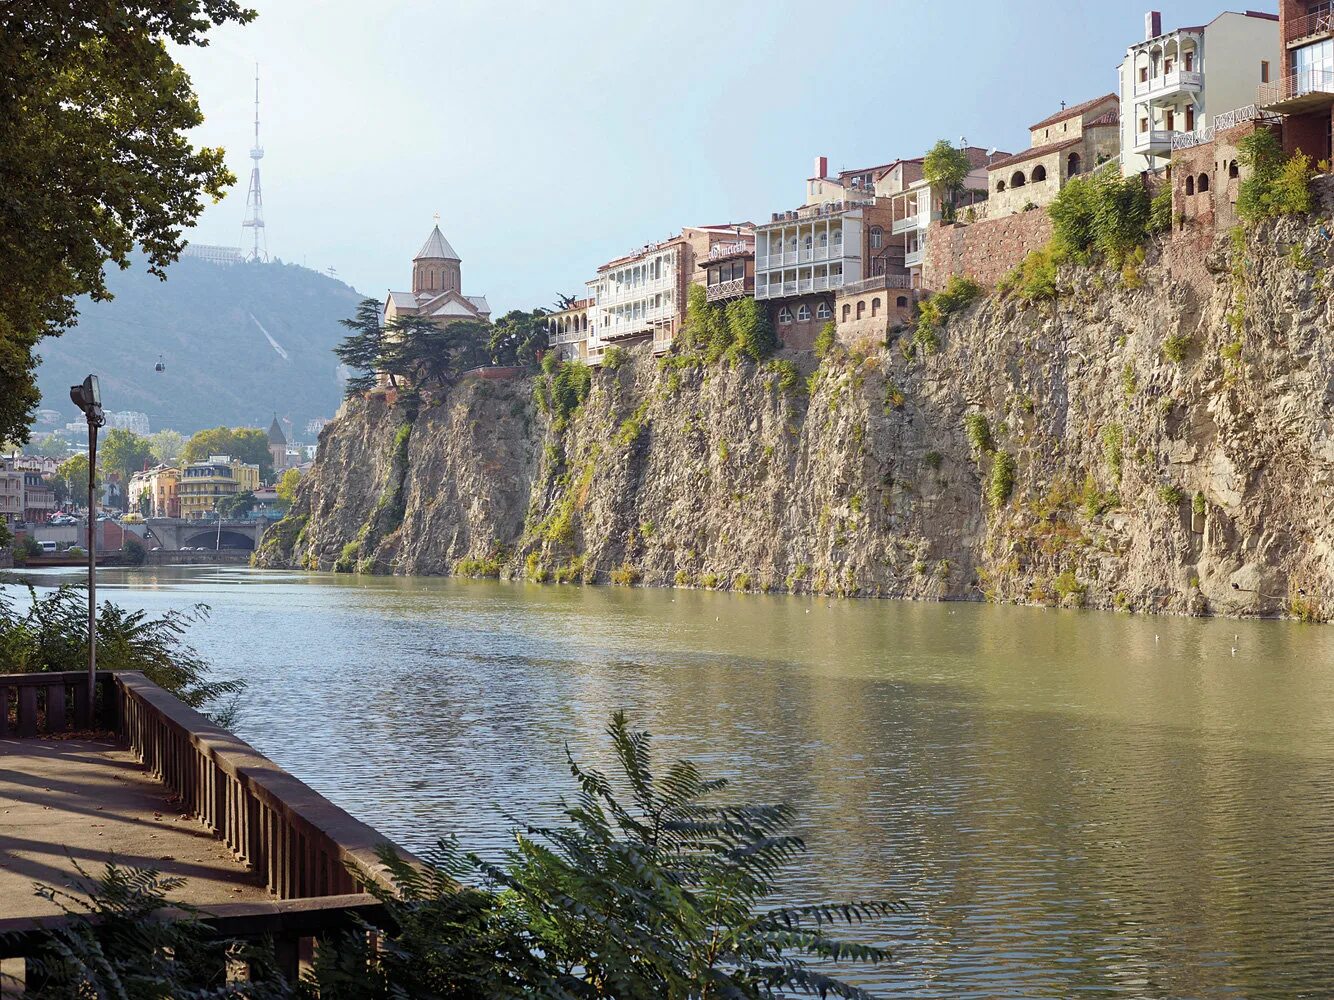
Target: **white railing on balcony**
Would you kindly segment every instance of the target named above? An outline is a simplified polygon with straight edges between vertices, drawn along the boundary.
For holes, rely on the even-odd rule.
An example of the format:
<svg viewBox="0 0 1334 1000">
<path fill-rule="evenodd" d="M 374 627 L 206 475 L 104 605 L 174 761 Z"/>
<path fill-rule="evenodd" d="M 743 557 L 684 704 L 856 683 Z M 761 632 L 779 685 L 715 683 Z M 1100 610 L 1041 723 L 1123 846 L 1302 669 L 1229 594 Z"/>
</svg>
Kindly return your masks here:
<svg viewBox="0 0 1334 1000">
<path fill-rule="evenodd" d="M 1139 153 L 1148 150 L 1167 150 L 1171 148 L 1173 137 L 1176 133 L 1170 130 L 1149 130 L 1151 131 L 1135 132 L 1132 148 Z"/>
<path fill-rule="evenodd" d="M 747 281 L 743 277 L 709 285 L 706 289 L 706 299 L 710 302 L 725 300 L 744 296 L 747 291 Z"/>
<path fill-rule="evenodd" d="M 1334 95 L 1334 72 L 1323 70 L 1308 70 L 1284 77 L 1276 83 L 1263 85 L 1258 89 L 1257 104 L 1262 108 L 1309 95 Z"/>
<path fill-rule="evenodd" d="M 1214 117 L 1213 126 L 1215 133 L 1226 131 L 1250 121 L 1270 121 L 1277 122 L 1281 121 L 1281 116 L 1277 114 L 1263 110 L 1253 103 L 1252 105 L 1219 114 Z"/>
<path fill-rule="evenodd" d="M 909 251 L 905 254 L 904 262 L 905 266 L 913 266 L 921 264 L 924 258 L 924 247 Z"/>
<path fill-rule="evenodd" d="M 1212 125 L 1190 132 L 1172 133 L 1171 147 L 1174 151 L 1192 148 L 1213 141 L 1215 134 L 1215 129 Z"/>
<path fill-rule="evenodd" d="M 662 277 L 637 283 L 607 283 L 604 290 L 598 294 L 597 298 L 599 306 L 612 306 L 631 302 L 674 289 L 675 277 L 671 273 Z"/>
<path fill-rule="evenodd" d="M 882 274 L 844 285 L 842 290 L 849 294 L 885 289 L 910 289 L 912 285 L 912 276 L 904 274 Z"/>
<path fill-rule="evenodd" d="M 919 211 L 904 218 L 894 220 L 891 227 L 891 232 L 896 235 L 913 230 L 929 227 L 932 214 L 928 211 Z"/>
<path fill-rule="evenodd" d="M 766 271 L 802 263 L 809 263 L 840 259 L 843 252 L 843 242 L 839 240 L 820 246 L 764 256 L 757 256 L 756 261 L 757 270 Z"/>
<path fill-rule="evenodd" d="M 1145 83 L 1136 82 L 1135 96 L 1150 98 L 1179 93 L 1183 91 L 1199 91 L 1203 85 L 1203 73 L 1182 69 L 1152 77 Z"/>
</svg>

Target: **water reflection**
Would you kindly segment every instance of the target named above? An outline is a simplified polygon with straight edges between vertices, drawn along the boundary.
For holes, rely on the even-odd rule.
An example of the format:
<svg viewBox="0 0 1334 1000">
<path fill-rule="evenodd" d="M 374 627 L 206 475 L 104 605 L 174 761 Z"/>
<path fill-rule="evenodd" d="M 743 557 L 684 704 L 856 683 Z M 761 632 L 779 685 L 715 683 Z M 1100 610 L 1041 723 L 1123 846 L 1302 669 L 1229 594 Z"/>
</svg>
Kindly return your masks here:
<svg viewBox="0 0 1334 1000">
<path fill-rule="evenodd" d="M 1064 996 L 1185 997 L 1327 996 L 1334 992 L 1329 944 L 1334 926 L 1334 731 L 1334 631 L 1288 624 L 1167 619 L 1017 609 L 306 575 L 192 568 L 106 576 L 116 600 L 159 610 L 202 599 L 215 613 L 195 637 L 223 674 L 249 680 L 241 734 L 340 804 L 411 848 L 450 831 L 484 853 L 507 844 L 508 814 L 542 820 L 567 783 L 563 752 L 605 763 L 601 729 L 617 707 L 654 731 L 664 753 L 690 756 L 734 780 L 741 796 L 796 803 L 813 851 L 788 884 L 794 899 L 896 895 L 909 900 L 914 912 L 871 934 L 896 946 L 899 963 L 871 979 L 881 993 L 928 997 Z"/>
</svg>

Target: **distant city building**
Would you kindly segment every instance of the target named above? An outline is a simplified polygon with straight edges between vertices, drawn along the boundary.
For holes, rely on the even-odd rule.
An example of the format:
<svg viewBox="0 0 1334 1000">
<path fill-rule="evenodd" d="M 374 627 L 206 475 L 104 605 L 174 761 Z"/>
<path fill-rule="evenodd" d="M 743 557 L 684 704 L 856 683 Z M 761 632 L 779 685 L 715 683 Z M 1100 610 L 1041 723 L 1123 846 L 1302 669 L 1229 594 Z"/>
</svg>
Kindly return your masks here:
<svg viewBox="0 0 1334 1000">
<path fill-rule="evenodd" d="M 1129 48 L 1120 67 L 1121 166 L 1126 176 L 1168 166 L 1177 136 L 1208 128 L 1216 116 L 1256 104 L 1258 87 L 1277 79 L 1280 72 L 1280 27 L 1277 15 L 1248 11 L 1244 13 L 1224 12 L 1204 26 L 1183 27 L 1163 33 L 1161 14 L 1153 10 L 1145 17 L 1145 39 Z"/>
<path fill-rule="evenodd" d="M 148 415 L 142 412 L 141 411 L 108 411 L 105 415 L 106 419 L 105 430 L 120 429 L 129 431 L 142 436 L 147 436 L 150 432 Z M 86 432 L 86 423 L 83 427 Z"/>
<path fill-rule="evenodd" d="M 24 472 L 10 468 L 5 464 L 0 464 L 0 524 L 11 526 L 23 520 L 24 498 Z"/>
<path fill-rule="evenodd" d="M 47 456 L 16 454 L 6 457 L 5 461 L 12 469 L 39 473 L 44 476 L 51 476 L 55 475 L 60 463 L 58 459 Z"/>
<path fill-rule="evenodd" d="M 135 473 L 131 477 L 128 489 L 129 509 L 153 517 L 179 517 L 181 513 L 179 496 L 180 468 L 168 465 L 159 465 L 151 469 Z M 145 496 L 149 498 L 146 509 L 142 503 Z"/>
<path fill-rule="evenodd" d="M 23 471 L 23 506 L 24 520 L 31 524 L 43 524 L 54 514 L 58 507 L 54 490 L 44 479 L 40 472 L 32 471 Z"/>
<path fill-rule="evenodd" d="M 62 415 L 59 410 L 43 408 L 36 411 L 35 424 L 45 426 L 54 426 L 60 424 Z"/>
<path fill-rule="evenodd" d="M 241 263 L 244 258 L 239 248 L 216 245 L 188 243 L 182 252 L 182 256 L 202 260 L 212 264 L 227 265 Z"/>
<path fill-rule="evenodd" d="M 260 484 L 259 467 L 227 456 L 210 456 L 209 460 L 188 465 L 182 470 L 178 490 L 181 516 L 188 519 L 209 519 L 215 515 L 218 504 L 225 498 L 257 490 Z"/>
<path fill-rule="evenodd" d="M 306 435 L 318 436 L 319 434 L 330 421 L 326 418 L 317 418 L 307 421 L 305 428 Z"/>
</svg>

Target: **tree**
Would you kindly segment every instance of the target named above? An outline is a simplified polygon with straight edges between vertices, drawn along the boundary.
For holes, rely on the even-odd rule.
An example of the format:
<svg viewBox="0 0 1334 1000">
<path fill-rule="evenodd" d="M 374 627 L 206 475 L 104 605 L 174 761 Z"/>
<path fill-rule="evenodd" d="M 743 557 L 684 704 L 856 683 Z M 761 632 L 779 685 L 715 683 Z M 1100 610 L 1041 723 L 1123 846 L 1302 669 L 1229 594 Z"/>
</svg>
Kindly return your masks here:
<svg viewBox="0 0 1334 1000">
<path fill-rule="evenodd" d="M 117 428 L 108 432 L 99 449 L 99 462 L 107 473 L 118 473 L 126 484 L 133 473 L 141 470 L 150 463 L 153 457 L 148 439 L 127 430 Z"/>
<path fill-rule="evenodd" d="M 85 504 L 87 500 L 89 465 L 87 455 L 75 455 L 61 464 L 57 469 L 57 476 L 64 482 L 70 498 L 77 504 Z"/>
<path fill-rule="evenodd" d="M 290 508 L 295 501 L 297 488 L 302 477 L 300 470 L 293 468 L 285 471 L 279 480 L 276 489 L 279 501 L 285 508 Z"/>
<path fill-rule="evenodd" d="M 547 311 L 539 307 L 531 311 L 513 310 L 496 321 L 490 329 L 489 348 L 492 363 L 501 366 L 529 366 L 536 363 L 538 352 L 546 347 L 547 337 L 544 319 L 547 315 Z"/>
<path fill-rule="evenodd" d="M 225 518 L 243 518 L 253 510 L 257 503 L 255 495 L 251 490 L 246 492 L 223 498 L 218 504 L 218 513 Z"/>
<path fill-rule="evenodd" d="M 204 461 L 214 455 L 226 455 L 244 462 L 259 466 L 261 480 L 270 480 L 274 472 L 272 455 L 269 451 L 267 433 L 259 428 L 234 428 L 218 427 L 201 431 L 191 436 L 182 449 L 180 457 L 183 463 Z"/>
<path fill-rule="evenodd" d="M 491 337 L 488 324 L 462 320 L 440 325 L 425 317 L 396 317 L 385 327 L 389 342 L 384 359 L 384 370 L 406 380 L 414 389 L 449 388 L 463 372 L 488 362 L 487 346 Z"/>
<path fill-rule="evenodd" d="M 950 142 L 942 139 L 935 144 L 925 157 L 923 164 L 923 175 L 928 184 L 942 191 L 942 213 L 945 221 L 954 221 L 958 198 L 964 187 L 964 181 L 973 168 L 971 162 L 965 152 L 952 146 Z"/>
<path fill-rule="evenodd" d="M 216 200 L 233 181 L 220 148 L 193 148 L 186 135 L 203 121 L 189 78 L 172 56 L 179 47 L 203 45 L 210 26 L 248 22 L 255 15 L 234 0 L 138 0 L 93 4 L 77 0 L 0 4 L 0 76 L 5 91 L 0 106 L 0 259 L 6 263 L 0 271 L 0 439 L 25 440 L 39 397 L 34 380 L 37 341 L 65 330 L 77 320 L 76 296 L 109 299 L 103 271 L 107 262 L 128 269 L 133 248 L 142 248 L 149 271 L 161 278 L 184 244 L 180 233 L 202 213 L 204 195 Z"/>
<path fill-rule="evenodd" d="M 150 435 L 148 440 L 153 457 L 160 463 L 169 465 L 176 462 L 182 451 L 186 440 L 179 432 L 169 429 L 165 429 Z"/>
<path fill-rule="evenodd" d="M 1266 217 L 1309 213 L 1314 205 L 1309 184 L 1314 173 L 1309 156 L 1301 152 L 1287 156 L 1277 135 L 1270 128 L 1260 128 L 1239 142 L 1239 159 L 1248 172 L 1240 186 L 1237 205 L 1238 216 L 1250 224 Z"/>
<path fill-rule="evenodd" d="M 345 398 L 353 398 L 373 389 L 376 385 L 377 373 L 383 370 L 386 352 L 386 337 L 381 322 L 381 305 L 376 299 L 363 299 L 352 318 L 341 320 L 340 324 L 351 331 L 333 350 L 342 363 L 355 372 L 347 381 L 344 388 Z M 397 387 L 395 373 L 387 372 L 390 386 Z"/>
</svg>

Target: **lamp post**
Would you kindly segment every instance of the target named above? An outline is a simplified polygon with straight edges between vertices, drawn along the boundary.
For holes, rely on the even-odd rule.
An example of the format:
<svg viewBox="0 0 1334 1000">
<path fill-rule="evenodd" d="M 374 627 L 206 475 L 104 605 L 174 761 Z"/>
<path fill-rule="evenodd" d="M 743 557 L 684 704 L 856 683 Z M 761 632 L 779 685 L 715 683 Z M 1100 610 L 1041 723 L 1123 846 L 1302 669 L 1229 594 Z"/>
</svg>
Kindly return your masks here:
<svg viewBox="0 0 1334 1000">
<path fill-rule="evenodd" d="M 95 581 L 96 559 L 96 461 L 97 431 L 105 422 L 101 403 L 98 376 L 89 374 L 82 384 L 70 387 L 70 398 L 86 416 L 89 438 L 87 540 L 88 550 L 88 667 L 87 692 L 88 718 L 82 721 L 91 727 L 95 711 L 96 659 L 96 585 Z"/>
</svg>

